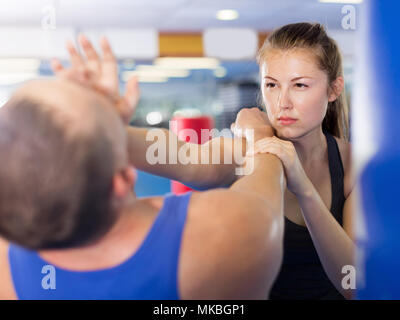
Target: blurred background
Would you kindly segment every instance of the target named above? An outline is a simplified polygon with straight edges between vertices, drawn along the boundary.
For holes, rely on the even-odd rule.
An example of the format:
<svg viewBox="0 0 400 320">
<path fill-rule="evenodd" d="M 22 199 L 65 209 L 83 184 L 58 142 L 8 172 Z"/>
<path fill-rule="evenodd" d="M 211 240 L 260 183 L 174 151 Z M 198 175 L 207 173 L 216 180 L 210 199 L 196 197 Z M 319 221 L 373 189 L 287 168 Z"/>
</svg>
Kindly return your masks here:
<svg viewBox="0 0 400 320">
<path fill-rule="evenodd" d="M 255 57 L 258 49 L 272 30 L 285 24 L 297 22 L 318 22 L 323 24 L 329 33 L 338 43 L 344 57 L 344 73 L 349 103 L 351 102 L 354 55 L 357 49 L 357 12 L 360 1 L 280 0 L 78 0 L 0 0 L 0 107 L 5 103 L 14 89 L 23 82 L 34 78 L 51 77 L 50 59 L 56 57 L 69 64 L 65 44 L 67 40 L 75 41 L 78 33 L 84 33 L 96 43 L 102 34 L 109 38 L 119 62 L 119 73 L 122 91 L 127 78 L 135 74 L 140 78 L 141 99 L 131 125 L 151 127 L 168 127 L 169 120 L 176 114 L 183 114 L 187 116 L 206 115 L 213 118 L 215 127 L 219 129 L 228 128 L 241 108 L 259 106 L 259 75 Z M 170 191 L 170 181 L 140 172 L 136 191 L 139 196 L 162 194 Z M 350 25 L 346 19 L 350 14 L 355 16 Z"/>
</svg>

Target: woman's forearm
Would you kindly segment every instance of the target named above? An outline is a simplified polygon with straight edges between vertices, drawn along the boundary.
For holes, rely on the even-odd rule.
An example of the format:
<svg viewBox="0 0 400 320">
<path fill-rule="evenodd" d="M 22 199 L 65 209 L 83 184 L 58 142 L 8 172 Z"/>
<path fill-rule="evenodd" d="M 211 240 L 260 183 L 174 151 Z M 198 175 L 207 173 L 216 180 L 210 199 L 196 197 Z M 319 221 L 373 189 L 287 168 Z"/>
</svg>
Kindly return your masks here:
<svg viewBox="0 0 400 320">
<path fill-rule="evenodd" d="M 328 210 L 315 188 L 310 183 L 310 187 L 303 194 L 297 196 L 303 215 L 305 221 L 320 259 L 324 269 L 328 276 L 339 292 L 348 299 L 352 297 L 353 293 L 351 289 L 344 289 L 342 285 L 342 281 L 345 274 L 341 273 L 345 265 L 355 266 L 355 246 L 352 240 L 345 231 Z"/>
</svg>

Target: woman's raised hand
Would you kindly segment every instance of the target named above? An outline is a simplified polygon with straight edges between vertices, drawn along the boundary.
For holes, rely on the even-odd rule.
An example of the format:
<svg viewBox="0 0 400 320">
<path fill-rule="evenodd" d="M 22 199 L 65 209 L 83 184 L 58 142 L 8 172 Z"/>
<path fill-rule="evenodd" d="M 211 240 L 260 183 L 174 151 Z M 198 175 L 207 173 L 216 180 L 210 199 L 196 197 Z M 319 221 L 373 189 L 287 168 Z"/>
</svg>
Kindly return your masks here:
<svg viewBox="0 0 400 320">
<path fill-rule="evenodd" d="M 295 148 L 292 142 L 279 139 L 275 136 L 271 137 L 266 137 L 255 142 L 254 146 L 254 150 L 249 150 L 247 154 L 249 156 L 260 153 L 268 153 L 276 155 L 282 162 L 287 180 L 287 188 L 293 193 L 298 196 L 306 196 L 311 188 L 311 182 L 305 172 L 299 159 Z"/>
</svg>

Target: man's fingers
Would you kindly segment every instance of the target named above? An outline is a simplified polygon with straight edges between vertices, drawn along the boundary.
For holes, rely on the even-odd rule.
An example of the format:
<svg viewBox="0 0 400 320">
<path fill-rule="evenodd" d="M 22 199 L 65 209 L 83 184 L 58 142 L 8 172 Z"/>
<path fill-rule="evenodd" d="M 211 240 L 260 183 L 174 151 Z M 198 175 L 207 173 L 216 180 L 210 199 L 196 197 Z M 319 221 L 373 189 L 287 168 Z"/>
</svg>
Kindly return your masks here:
<svg viewBox="0 0 400 320">
<path fill-rule="evenodd" d="M 118 69 L 117 60 L 114 55 L 112 51 L 111 47 L 106 37 L 103 36 L 100 41 L 100 43 L 102 50 L 103 58 L 101 67 L 102 69 L 102 74 L 104 78 L 109 79 L 111 80 L 109 81 L 114 81 L 114 79 L 117 79 Z"/>
<path fill-rule="evenodd" d="M 269 138 L 264 138 L 255 142 L 252 148 L 249 148 L 249 149 L 246 154 L 248 156 L 253 156 L 258 153 L 264 153 L 264 149 L 266 144 L 268 143 L 266 139 L 271 139 Z"/>
<path fill-rule="evenodd" d="M 113 52 L 112 51 L 110 44 L 107 38 L 103 36 L 100 41 L 101 49 L 102 47 L 103 57 L 103 64 L 104 72 L 108 74 L 112 72 L 113 73 L 117 72 L 117 68 L 118 68 L 117 64 L 117 60 Z"/>
<path fill-rule="evenodd" d="M 99 55 L 97 53 L 92 44 L 87 38 L 84 34 L 80 34 L 78 38 L 79 43 L 83 49 L 84 52 L 87 58 L 87 66 L 91 71 L 95 72 L 99 72 L 101 64 Z"/>
<path fill-rule="evenodd" d="M 136 108 L 138 102 L 140 97 L 140 92 L 138 79 L 135 75 L 128 80 L 128 81 L 126 85 L 125 92 L 125 97 L 130 107 Z"/>
<path fill-rule="evenodd" d="M 100 44 L 103 52 L 103 59 L 106 61 L 110 61 L 115 62 L 115 60 L 116 60 L 111 48 L 110 44 L 108 40 L 104 35 L 100 40 Z"/>
<path fill-rule="evenodd" d="M 67 49 L 69 53 L 70 57 L 71 64 L 73 68 L 77 68 L 77 69 L 85 67 L 84 66 L 84 61 L 83 59 L 75 47 L 75 45 L 71 42 L 73 41 L 68 41 L 67 44 Z"/>
<path fill-rule="evenodd" d="M 276 155 L 282 161 L 284 161 L 284 157 L 282 151 L 279 147 L 273 146 L 272 145 L 267 147 L 266 147 L 263 152 L 264 153 L 268 153 Z"/>
</svg>

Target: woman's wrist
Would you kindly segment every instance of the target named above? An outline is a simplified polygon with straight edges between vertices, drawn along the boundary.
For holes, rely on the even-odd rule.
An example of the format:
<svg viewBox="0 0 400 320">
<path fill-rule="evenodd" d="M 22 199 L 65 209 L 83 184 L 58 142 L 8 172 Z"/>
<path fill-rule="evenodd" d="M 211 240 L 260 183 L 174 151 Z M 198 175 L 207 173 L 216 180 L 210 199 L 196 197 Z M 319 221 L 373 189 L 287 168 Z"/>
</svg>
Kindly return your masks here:
<svg viewBox="0 0 400 320">
<path fill-rule="evenodd" d="M 299 202 L 312 200 L 315 195 L 316 190 L 311 181 L 307 178 L 307 181 L 303 184 L 305 185 L 301 187 L 298 192 L 294 192 Z"/>
</svg>

